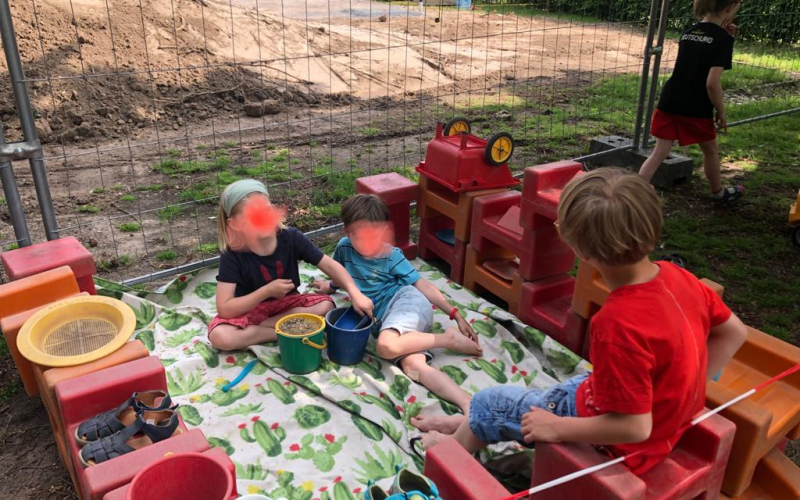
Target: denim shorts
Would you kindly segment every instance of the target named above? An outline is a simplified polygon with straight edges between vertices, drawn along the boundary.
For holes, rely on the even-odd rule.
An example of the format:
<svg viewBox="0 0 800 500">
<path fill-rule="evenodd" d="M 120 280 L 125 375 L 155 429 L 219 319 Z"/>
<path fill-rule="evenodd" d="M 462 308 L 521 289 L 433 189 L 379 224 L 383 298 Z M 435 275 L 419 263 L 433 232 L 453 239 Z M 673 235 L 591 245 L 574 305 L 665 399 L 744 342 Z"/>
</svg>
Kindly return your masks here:
<svg viewBox="0 0 800 500">
<path fill-rule="evenodd" d="M 393 329 L 401 335 L 412 331 L 421 332 L 427 332 L 433 323 L 433 312 L 431 304 L 424 294 L 411 284 L 399 289 L 389 303 L 382 317 L 380 330 Z M 423 351 L 428 363 L 433 359 L 433 355 L 428 351 Z M 399 366 L 403 356 L 390 361 Z"/>
<path fill-rule="evenodd" d="M 480 391 L 472 398 L 469 415 L 469 425 L 474 435 L 481 441 L 488 444 L 501 442 L 516 441 L 525 446 L 531 447 L 533 445 L 524 442 L 521 427 L 522 416 L 530 411 L 531 406 L 546 410 L 558 416 L 567 417 L 577 417 L 576 402 L 576 393 L 579 386 L 589 375 L 583 374 L 544 390 L 529 390 L 522 387 L 508 386 L 499 386 Z"/>
</svg>

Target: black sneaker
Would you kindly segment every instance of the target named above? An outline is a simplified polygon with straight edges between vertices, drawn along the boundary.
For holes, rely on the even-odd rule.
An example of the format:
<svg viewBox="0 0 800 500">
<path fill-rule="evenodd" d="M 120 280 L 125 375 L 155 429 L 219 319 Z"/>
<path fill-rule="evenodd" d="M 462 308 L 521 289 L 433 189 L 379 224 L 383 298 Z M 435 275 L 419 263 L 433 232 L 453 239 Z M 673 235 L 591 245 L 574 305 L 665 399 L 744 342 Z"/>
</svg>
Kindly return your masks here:
<svg viewBox="0 0 800 500">
<path fill-rule="evenodd" d="M 731 186 L 723 188 L 721 195 L 713 195 L 712 198 L 715 203 L 720 204 L 726 204 L 734 202 L 742 198 L 745 194 L 745 187 L 738 185 L 736 186 Z"/>
</svg>

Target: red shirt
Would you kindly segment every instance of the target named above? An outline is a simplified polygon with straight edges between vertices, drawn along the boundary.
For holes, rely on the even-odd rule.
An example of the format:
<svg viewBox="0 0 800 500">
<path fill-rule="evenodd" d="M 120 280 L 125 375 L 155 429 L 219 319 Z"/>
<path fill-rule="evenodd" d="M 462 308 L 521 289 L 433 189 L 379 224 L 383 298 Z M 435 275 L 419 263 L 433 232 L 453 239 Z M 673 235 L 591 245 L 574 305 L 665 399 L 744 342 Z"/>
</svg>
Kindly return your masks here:
<svg viewBox="0 0 800 500">
<path fill-rule="evenodd" d="M 716 294 L 688 272 L 670 263 L 656 262 L 660 269 L 659 274 L 649 282 L 621 287 L 611 292 L 604 305 L 591 321 L 591 352 L 594 370 L 579 388 L 576 397 L 578 416 L 587 417 L 609 413 L 638 414 L 652 413 L 653 425 L 650 438 L 642 443 L 611 446 L 607 447 L 616 457 L 644 449 L 643 454 L 625 462 L 636 474 L 641 475 L 655 465 L 669 453 L 680 438 L 679 428 L 689 421 L 704 407 L 707 364 L 707 337 L 710 329 L 730 319 L 731 311 Z"/>
</svg>

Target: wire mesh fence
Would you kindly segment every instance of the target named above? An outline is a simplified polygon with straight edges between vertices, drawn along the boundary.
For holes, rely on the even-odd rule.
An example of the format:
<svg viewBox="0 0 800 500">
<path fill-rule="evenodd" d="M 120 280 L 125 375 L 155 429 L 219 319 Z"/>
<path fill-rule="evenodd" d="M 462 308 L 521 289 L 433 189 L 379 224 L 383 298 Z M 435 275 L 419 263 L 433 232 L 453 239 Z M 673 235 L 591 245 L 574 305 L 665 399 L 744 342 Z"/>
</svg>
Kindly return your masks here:
<svg viewBox="0 0 800 500">
<path fill-rule="evenodd" d="M 585 154 L 590 136 L 615 134 L 633 137 L 651 5 L 649 0 L 474 2 L 466 10 L 436 2 L 384 2 L 365 0 L 21 0 L 12 6 L 13 18 L 47 170 L 60 235 L 75 235 L 93 251 L 102 271 L 116 280 L 146 281 L 206 262 L 217 254 L 214 216 L 221 189 L 238 178 L 253 177 L 266 182 L 274 202 L 288 207 L 289 224 L 321 236 L 337 222 L 340 202 L 353 193 L 357 177 L 393 170 L 413 178 L 437 123 L 460 115 L 471 119 L 476 136 L 507 130 L 516 140 L 511 169 Z M 730 98 L 753 103 L 753 108 L 731 116 L 731 120 L 798 108 L 797 12 L 785 11 L 765 13 L 752 11 L 758 22 L 780 24 L 783 39 L 757 38 L 757 22 L 744 23 L 736 66 L 725 86 Z M 15 169 L 34 242 L 44 239 L 28 169 L 16 162 Z M 685 10 L 672 10 L 661 65 L 661 81 L 675 62 L 677 30 L 692 23 Z M 9 142 L 21 138 L 8 77 L 0 77 L 0 109 Z M 0 241 L 7 248 L 14 243 L 13 232 L 3 220 Z"/>
</svg>

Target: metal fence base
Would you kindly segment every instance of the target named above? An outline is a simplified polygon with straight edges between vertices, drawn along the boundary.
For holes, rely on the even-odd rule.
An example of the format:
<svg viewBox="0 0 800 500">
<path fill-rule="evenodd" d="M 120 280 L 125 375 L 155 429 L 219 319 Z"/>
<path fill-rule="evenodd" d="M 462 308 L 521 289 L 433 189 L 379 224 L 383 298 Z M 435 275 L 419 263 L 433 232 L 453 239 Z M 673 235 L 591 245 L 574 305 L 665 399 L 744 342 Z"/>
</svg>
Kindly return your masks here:
<svg viewBox="0 0 800 500">
<path fill-rule="evenodd" d="M 592 139 L 590 147 L 590 153 L 599 153 L 605 151 L 610 151 L 607 155 L 596 157 L 589 162 L 593 167 L 610 166 L 626 167 L 638 172 L 642 165 L 648 158 L 652 150 L 634 148 L 632 140 L 620 136 L 612 135 Z M 688 182 L 692 175 L 694 164 L 691 158 L 673 153 L 671 153 L 667 159 L 658 169 L 650 182 L 657 187 L 668 188 L 680 183 Z"/>
</svg>

